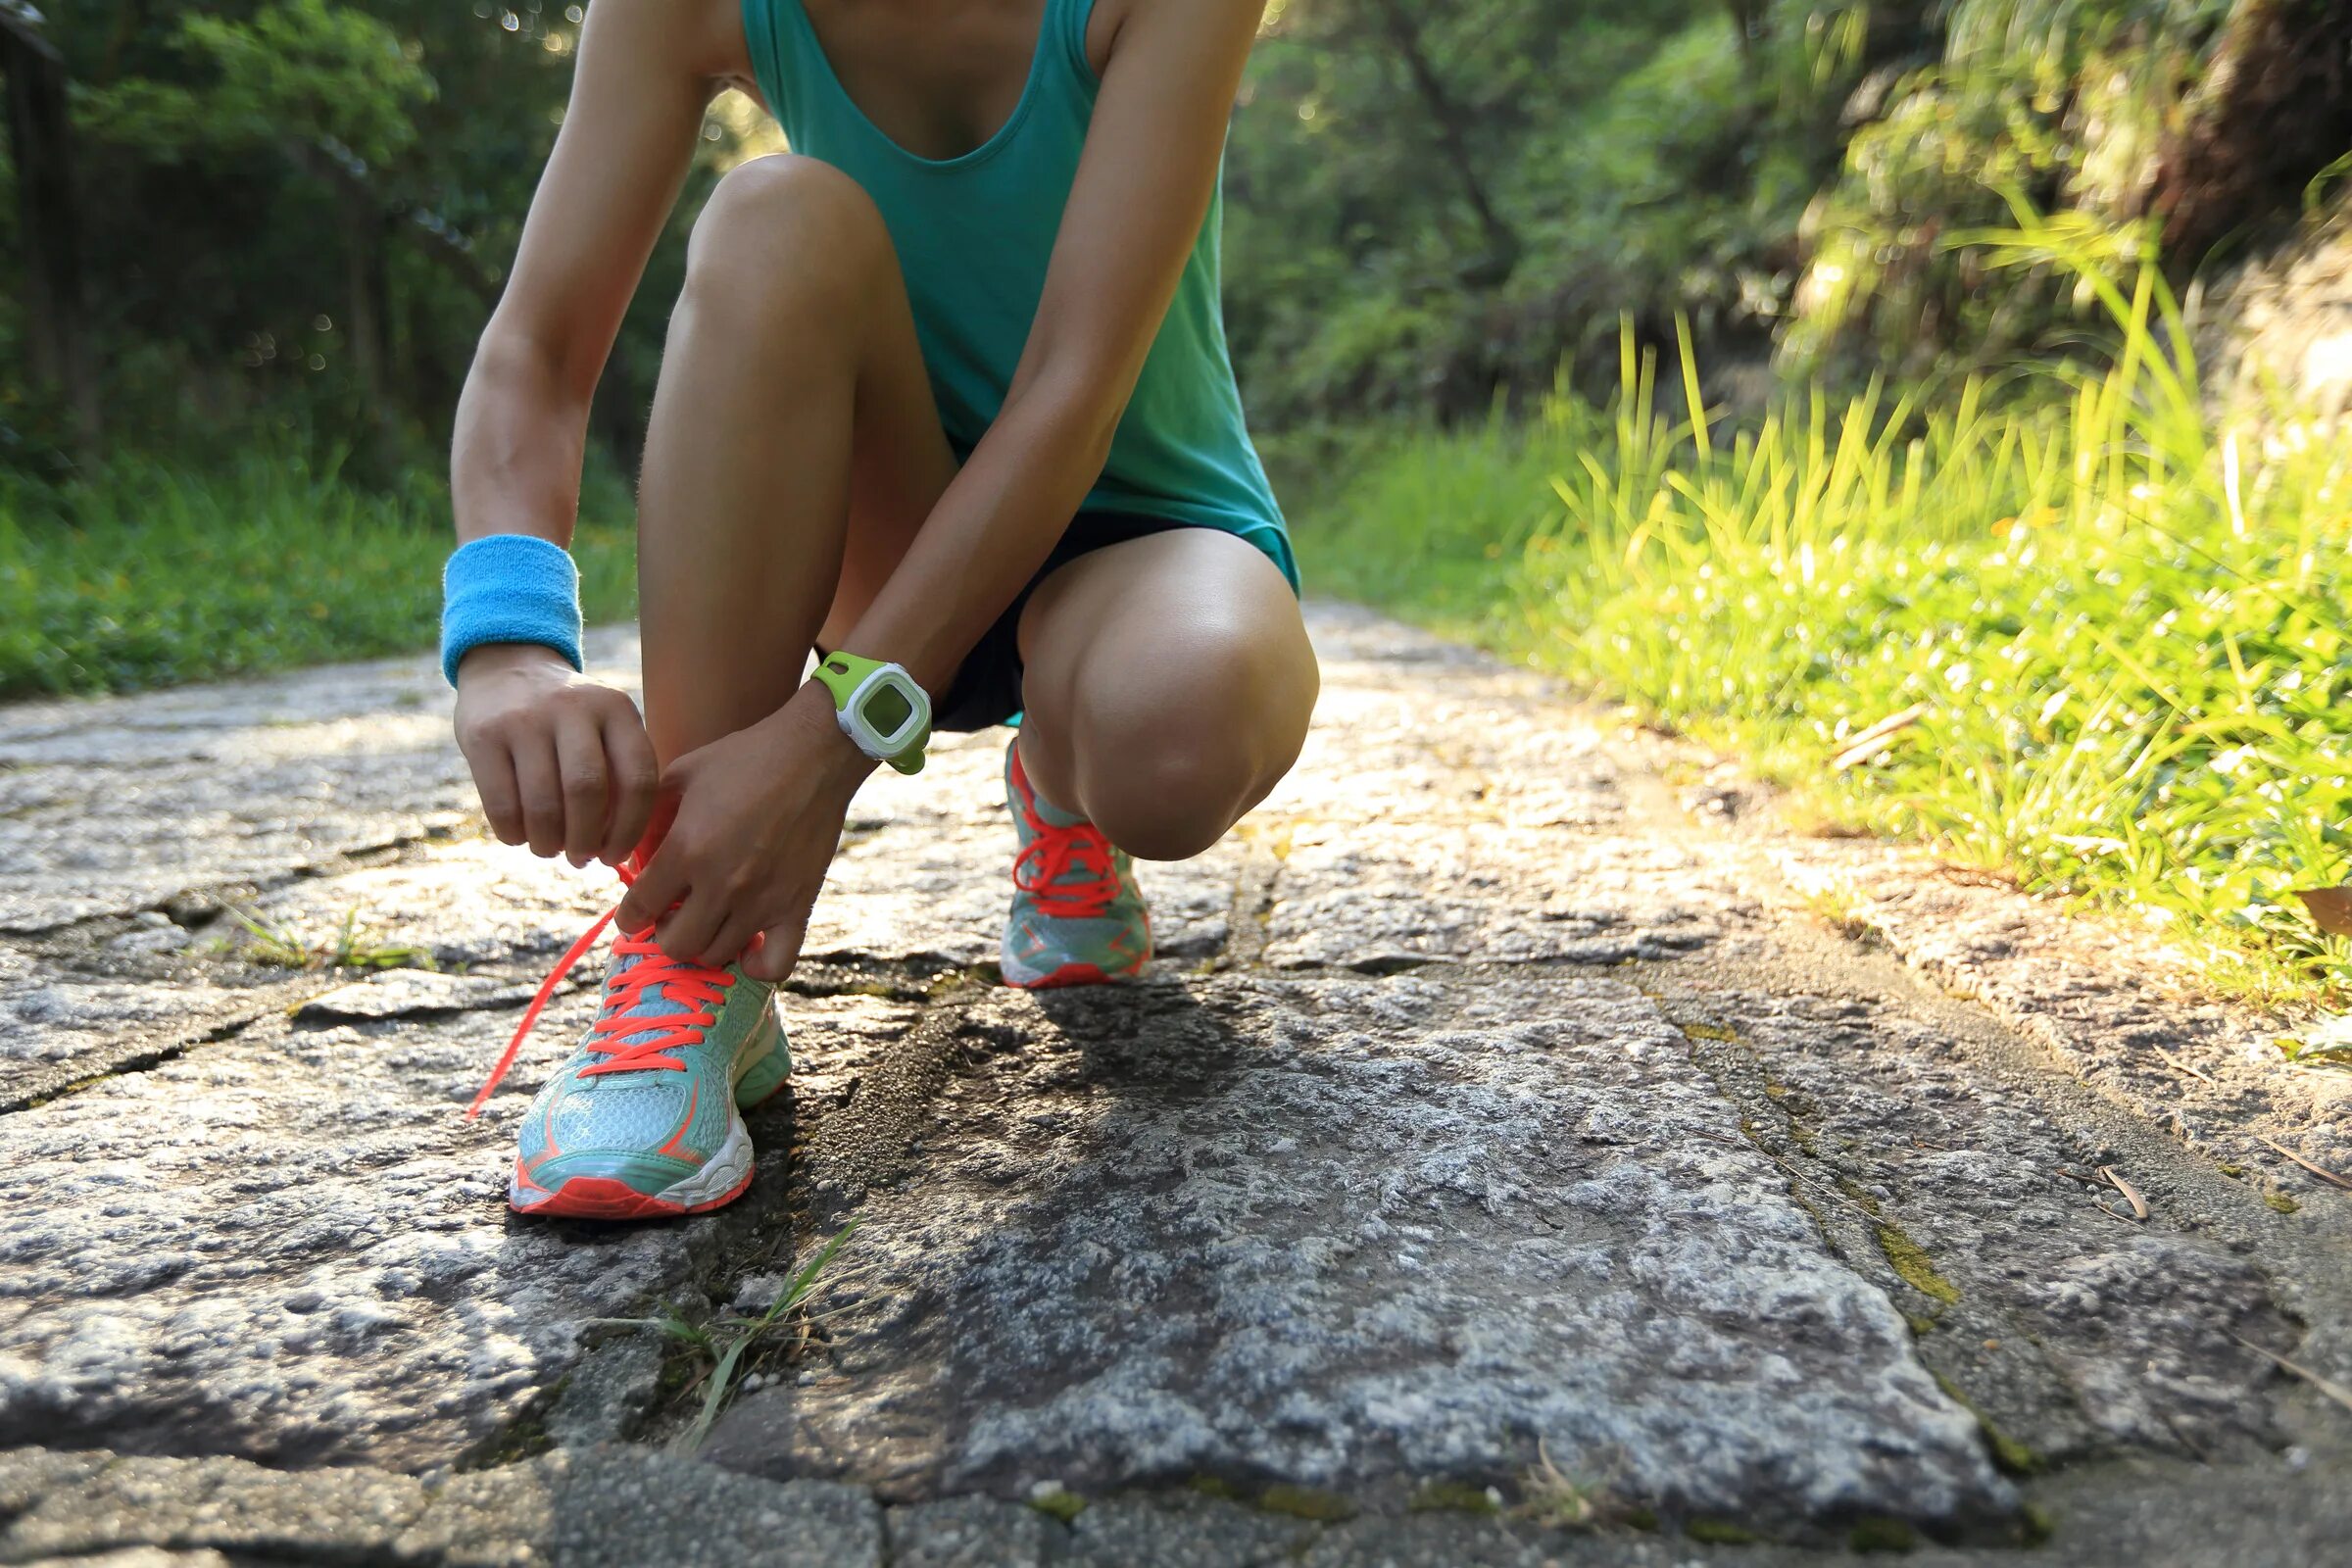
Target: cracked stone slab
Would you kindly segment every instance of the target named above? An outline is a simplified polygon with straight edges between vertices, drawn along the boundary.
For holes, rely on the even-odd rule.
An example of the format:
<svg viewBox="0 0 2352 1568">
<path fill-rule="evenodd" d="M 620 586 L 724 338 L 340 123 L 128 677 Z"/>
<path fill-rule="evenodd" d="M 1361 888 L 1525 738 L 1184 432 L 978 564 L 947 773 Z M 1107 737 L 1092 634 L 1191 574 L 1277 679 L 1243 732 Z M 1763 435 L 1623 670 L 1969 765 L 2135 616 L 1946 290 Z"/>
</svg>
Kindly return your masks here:
<svg viewBox="0 0 2352 1568">
<path fill-rule="evenodd" d="M 269 679 L 119 698 L 0 706 L 0 856 L 19 871 L 0 893 L 0 932 L 38 932 L 91 917 L 150 909 L 187 890 L 278 879 L 302 869 L 330 866 L 343 855 L 450 831 L 473 818 L 473 801 L 448 724 L 449 691 L 429 660 L 413 657 L 312 670 Z M 634 633 L 606 629 L 590 637 L 591 672 L 633 686 L 637 656 Z"/>
<path fill-rule="evenodd" d="M 1293 835 L 1268 926 L 1265 960 L 1279 967 L 1343 967 L 1376 971 L 1431 961 L 1556 961 L 1606 964 L 1688 954 L 1737 936 L 1751 943 L 1760 926 L 1761 906 L 1725 868 L 1698 851 L 1653 839 L 1579 836 L 1484 824 L 1412 826 L 1302 825 Z"/>
<path fill-rule="evenodd" d="M 1327 669 L 1315 725 L 1298 766 L 1276 788 L 1260 809 L 1275 816 L 1355 823 L 1485 822 L 1506 827 L 1592 830 L 1615 827 L 1626 815 L 1622 771 L 1606 734 L 1558 710 L 1533 679 L 1489 666 L 1449 677 L 1443 689 L 1398 686 L 1394 669 Z M 1544 723 L 1530 724 L 1530 711 L 1544 712 Z"/>
<path fill-rule="evenodd" d="M 794 1101 L 754 1122 L 767 1159 L 747 1207 L 715 1221 L 617 1231 L 521 1226 L 500 1207 L 511 1118 L 586 1015 L 586 997 L 564 999 L 482 1125 L 454 1120 L 517 1015 L 509 1004 L 615 895 L 612 881 L 483 841 L 444 728 L 447 694 L 423 658 L 112 702 L 0 709 L 0 847 L 41 870 L 38 917 L 0 914 L 0 1068 L 55 1074 L 139 1040 L 200 1039 L 222 1017 L 256 1022 L 0 1122 L 0 1437 L 328 1466 L 284 1491 L 319 1523 L 301 1548 L 252 1475 L 210 1470 L 122 1501 L 147 1459 L 0 1453 L 0 1521 L 65 1523 L 70 1493 L 148 1523 L 58 1544 L 77 1561 L 549 1561 L 559 1506 L 587 1523 L 555 1560 L 664 1561 L 628 1529 L 708 1495 L 685 1474 L 602 1469 L 596 1443 L 643 1426 L 661 1388 L 655 1346 L 584 1339 L 583 1322 L 703 1288 L 737 1298 L 776 1263 L 730 1248 L 807 1210 L 818 1236 L 853 1214 L 867 1223 L 822 1309 L 831 1345 L 732 1417 L 736 1463 L 807 1479 L 715 1502 L 785 1519 L 724 1559 L 866 1563 L 884 1552 L 1044 1561 L 1681 1565 L 1677 1511 L 1814 1537 L 1864 1511 L 1999 1528 L 2012 1497 L 1949 1387 L 2058 1470 L 2025 1485 L 2055 1507 L 2070 1563 L 2324 1562 L 2346 1529 L 2339 1413 L 2233 1345 L 2240 1334 L 2339 1376 L 2337 1307 L 2248 1236 L 2326 1238 L 2330 1197 L 2262 1153 L 2307 1207 L 2281 1218 L 2214 1175 L 2127 1164 L 2156 1211 L 2135 1228 L 2044 1166 L 2132 1156 L 2054 1125 L 2048 1093 L 1987 1072 L 1926 1011 L 1839 988 L 1757 894 L 1756 821 L 1737 811 L 1746 856 L 1670 816 L 1644 744 L 1527 675 L 1358 611 L 1310 607 L 1326 691 L 1307 760 L 1243 832 L 1193 867 L 1143 867 L 1167 961 L 1139 989 L 1030 1000 L 908 973 L 992 958 L 1011 841 L 1001 803 L 1002 733 L 943 738 L 919 779 L 881 774 L 859 795 L 819 928 L 839 956 L 791 1000 Z M 1870 880 L 1873 924 L 1925 974 L 1975 994 L 2082 1077 L 2199 1152 L 2243 1159 L 2247 1125 L 2335 1164 L 2335 1078 L 2260 1071 L 2252 1013 L 2187 1012 L 2142 957 L 2013 893 Z M 1492 1483 L 1514 1501 L 1538 1437 L 1557 1459 L 1663 1507 L 1668 1535 L 1578 1535 L 1399 1509 L 1432 1474 Z M 310 942 L 347 919 L 454 972 L 358 981 L 326 1016 L 281 1016 L 329 977 L 262 969 L 208 916 L 224 895 Z M 1364 1516 L 1319 1526 L 1191 1494 L 1116 1496 L 1113 1477 L 1186 1481 L 1203 1473 L 1253 1498 L 1277 1479 L 1347 1494 Z M 356 1461 L 424 1470 L 420 1513 L 334 1515 L 329 1475 L 375 1487 Z M 563 1449 L 531 1463 L 432 1480 L 527 1410 Z M 1012 1500 L 1052 1478 L 1092 1498 L 1072 1529 Z M 2194 1179 L 2277 1224 L 2267 1233 L 2200 1223 Z M 170 1524 L 193 1496 L 248 1534 L 213 1547 Z M 1630 957 L 1663 1002 L 1562 966 Z M 1789 876 L 1884 851 L 1788 844 Z M 831 1519 L 810 1556 L 772 1556 L 808 1511 Z M 635 662 L 626 634 L 596 633 L 591 656 L 611 674 Z M 839 1474 L 930 1499 L 878 1511 Z M 1730 1552 L 1759 1566 L 1822 1561 L 1786 1545 Z M 1760 991 L 1715 977 L 1741 964 L 1780 976 Z M 1920 1290 L 1922 1258 L 1957 1299 Z"/>
<path fill-rule="evenodd" d="M 653 1561 L 695 1568 L 881 1568 L 881 1513 L 862 1492 L 820 1483 L 765 1484 L 655 1451 L 604 1447 L 560 1451 L 517 1465 L 427 1482 L 369 1469 L 342 1468 L 288 1474 L 233 1459 L 106 1458 L 78 1485 L 55 1487 L 0 1533 L 0 1562 L 19 1563 L 118 1551 L 176 1562 L 167 1552 L 211 1550 L 273 1560 L 404 1561 L 462 1568 L 549 1564 L 568 1568 L 638 1568 Z"/>
<path fill-rule="evenodd" d="M 298 1558 L 325 1537 L 352 1552 L 382 1552 L 426 1510 L 426 1489 L 415 1478 L 365 1471 L 324 1471 L 291 1476 L 228 1458 L 117 1460 L 78 1486 L 57 1489 L 0 1535 L 0 1551 L 12 1556 L 64 1555 L 138 1546 L 233 1548 Z"/>
<path fill-rule="evenodd" d="M 890 1510 L 885 1517 L 892 1568 L 1041 1568 L 1060 1558 L 1051 1538 L 1056 1527 L 1028 1505 L 973 1495 L 913 1504 Z"/>
<path fill-rule="evenodd" d="M 265 989 L 251 984 L 222 984 L 206 975 L 186 975 L 161 985 L 153 975 L 77 972 L 39 956 L 19 954 L 0 947 L 0 1091 L 23 1088 L 73 1062 L 198 1038 L 282 1004 Z"/>
<path fill-rule="evenodd" d="M 348 922 L 367 948 L 418 954 L 452 974 L 489 969 L 508 979 L 537 980 L 547 964 L 618 900 L 623 888 L 614 873 L 601 865 L 577 869 L 488 839 L 474 838 L 434 847 L 430 853 L 327 878 L 304 879 L 262 895 L 250 905 L 257 921 L 309 947 L 333 946 Z M 222 934 L 232 956 L 250 940 L 233 926 Z"/>
<path fill-rule="evenodd" d="M 1513 1485 L 1544 1447 L 1665 1507 L 1805 1525 L 1874 1511 L 1963 1527 L 2006 1518 L 2015 1496 L 1988 1464 L 1973 1419 L 1936 1387 L 1889 1299 L 1832 1256 L 1780 1171 L 1742 1136 L 1738 1112 L 1691 1064 L 1688 1041 L 1634 988 L 1606 980 L 1505 979 L 1453 988 L 1417 977 L 1287 983 L 1252 979 L 974 999 L 963 1016 L 976 1041 L 906 1177 L 856 1205 L 855 1275 L 822 1298 L 830 1343 L 801 1384 L 760 1391 L 723 1419 L 709 1451 L 718 1462 L 769 1475 L 856 1479 L 901 1499 L 983 1490 L 1016 1497 L 1048 1478 L 1085 1494 L 1203 1474 L 1322 1488 L 1394 1510 L 1432 1477 Z"/>
<path fill-rule="evenodd" d="M 1319 1536 L 1321 1527 L 1312 1521 L 1239 1505 L 1227 1500 L 1181 1493 L 1158 1498 L 1114 1498 L 1089 1505 L 1071 1524 L 1070 1557 L 1090 1568 L 1121 1568 L 1147 1562 L 1157 1568 L 1267 1568 L 1296 1561 Z"/>
<path fill-rule="evenodd" d="M 2118 919 L 2071 919 L 2063 909 L 2006 889 L 1956 879 L 1920 853 L 1899 846 L 1810 843 L 1778 845 L 1774 863 L 1799 893 L 1830 898 L 1936 983 L 1980 1001 L 2021 1033 L 2044 1046 L 2085 1081 L 2123 1097 L 2184 1145 L 2218 1159 L 2269 1172 L 2275 1190 L 2300 1202 L 2344 1207 L 2344 1197 L 2258 1141 L 2268 1135 L 2322 1167 L 2352 1172 L 2352 1071 L 2296 1067 L 2281 1056 L 2278 1038 L 2303 1035 L 2312 1022 L 2181 992 L 2192 962 L 2162 928 L 2131 929 Z"/>
<path fill-rule="evenodd" d="M 509 1216 L 503 1200 L 514 1114 L 586 1022 L 594 1000 L 582 994 L 556 1005 L 483 1120 L 468 1123 L 459 1114 L 504 1044 L 512 1009 L 322 1028 L 278 1022 L 0 1119 L 0 1442 L 66 1441 L 145 1451 L 232 1453 L 285 1463 L 444 1464 L 498 1429 L 570 1368 L 588 1319 L 626 1314 L 686 1286 L 695 1258 L 714 1244 L 716 1220 L 622 1228 L 533 1225 Z M 831 1018 L 905 1014 L 880 999 L 840 998 L 795 1014 L 795 1049 L 821 1075 Z M 756 1124 L 777 1137 L 781 1107 Z M 752 1201 L 779 1194 L 772 1172 Z"/>
<path fill-rule="evenodd" d="M 1698 1059 L 1728 1085 L 1744 1078 L 1750 1134 L 1781 1152 L 1801 1197 L 1913 1318 L 1923 1359 L 1960 1388 L 2034 1464 L 2128 1447 L 2247 1458 L 2284 1445 L 2268 1395 L 2274 1369 L 2241 1342 L 2291 1345 L 2295 1334 L 2248 1249 L 2189 1230 L 2169 1210 L 2159 1173 L 2135 1172 L 2158 1205 L 2144 1225 L 2118 1218 L 2125 1200 L 2060 1173 L 2087 1174 L 2118 1156 L 2064 1131 L 2026 1089 L 1977 1068 L 1949 1030 L 1885 999 L 1724 992 L 1678 1002 L 1670 1010 L 1693 1029 Z"/>
<path fill-rule="evenodd" d="M 533 989 L 485 976 L 466 976 L 411 968 L 392 968 L 308 999 L 295 1009 L 294 1016 L 302 1022 L 354 1023 L 421 1016 L 525 1002 Z"/>
</svg>

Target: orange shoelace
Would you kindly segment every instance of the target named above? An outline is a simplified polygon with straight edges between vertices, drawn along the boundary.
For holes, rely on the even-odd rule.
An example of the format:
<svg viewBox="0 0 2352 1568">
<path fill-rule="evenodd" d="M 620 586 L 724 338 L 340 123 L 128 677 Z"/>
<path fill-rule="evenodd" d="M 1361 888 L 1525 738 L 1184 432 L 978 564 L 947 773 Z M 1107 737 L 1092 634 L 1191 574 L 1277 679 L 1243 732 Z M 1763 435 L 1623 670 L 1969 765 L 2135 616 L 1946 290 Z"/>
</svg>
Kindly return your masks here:
<svg viewBox="0 0 2352 1568">
<path fill-rule="evenodd" d="M 1110 847 L 1100 831 L 1087 822 L 1059 828 L 1030 814 L 1030 823 L 1039 835 L 1017 854 L 1012 873 L 1016 888 L 1034 898 L 1041 912 L 1054 918 L 1093 918 L 1104 915 L 1123 889 Z"/>
<path fill-rule="evenodd" d="M 687 1064 L 666 1053 L 702 1043 L 736 976 L 728 970 L 677 960 L 661 952 L 650 929 L 615 939 L 615 961 L 633 960 L 612 981 L 605 1013 L 591 1028 L 583 1049 L 607 1058 L 581 1070 L 580 1077 L 643 1070 L 685 1070 Z M 617 906 L 604 913 L 563 956 L 542 983 L 489 1078 L 467 1108 L 466 1119 L 474 1119 L 499 1086 L 559 986 L 591 949 L 617 912 Z M 687 1010 L 653 1016 L 632 1016 L 633 1009 L 658 986 L 664 1001 L 684 1004 Z M 634 879 L 625 866 L 620 872 L 624 884 Z"/>
</svg>

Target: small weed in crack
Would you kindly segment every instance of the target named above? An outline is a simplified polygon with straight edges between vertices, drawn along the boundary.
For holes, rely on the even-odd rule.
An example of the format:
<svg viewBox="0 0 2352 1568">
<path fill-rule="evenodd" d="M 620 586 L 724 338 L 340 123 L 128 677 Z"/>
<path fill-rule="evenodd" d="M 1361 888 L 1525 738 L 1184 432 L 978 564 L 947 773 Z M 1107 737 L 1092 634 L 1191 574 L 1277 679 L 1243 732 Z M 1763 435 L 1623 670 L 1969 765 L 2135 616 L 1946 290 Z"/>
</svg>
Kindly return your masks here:
<svg viewBox="0 0 2352 1568">
<path fill-rule="evenodd" d="M 350 968 L 375 969 L 401 967 L 435 968 L 434 956 L 426 949 L 378 943 L 359 922 L 361 909 L 355 905 L 332 933 L 318 938 L 307 937 L 290 925 L 271 924 L 235 906 L 224 906 L 226 911 L 252 939 L 244 946 L 243 956 L 261 965 L 306 971 Z"/>
<path fill-rule="evenodd" d="M 1540 1439 L 1537 1463 L 1520 1478 L 1521 1502 L 1514 1511 L 1515 1516 L 1545 1528 L 1575 1530 L 1590 1528 L 1625 1513 L 1611 1496 L 1609 1482 L 1573 1476 L 1559 1468 Z"/>
<path fill-rule="evenodd" d="M 673 1450 L 688 1457 L 700 1449 L 735 1386 L 744 1356 L 774 1331 L 807 1299 L 826 1267 L 857 1228 L 854 1221 L 830 1238 L 785 1286 L 767 1309 L 756 1317 L 727 1316 L 698 1326 L 671 1310 L 650 1318 L 593 1320 L 593 1326 L 650 1329 L 662 1333 L 696 1355 L 710 1361 L 703 1380 L 704 1395 L 695 1418 L 673 1443 Z"/>
</svg>

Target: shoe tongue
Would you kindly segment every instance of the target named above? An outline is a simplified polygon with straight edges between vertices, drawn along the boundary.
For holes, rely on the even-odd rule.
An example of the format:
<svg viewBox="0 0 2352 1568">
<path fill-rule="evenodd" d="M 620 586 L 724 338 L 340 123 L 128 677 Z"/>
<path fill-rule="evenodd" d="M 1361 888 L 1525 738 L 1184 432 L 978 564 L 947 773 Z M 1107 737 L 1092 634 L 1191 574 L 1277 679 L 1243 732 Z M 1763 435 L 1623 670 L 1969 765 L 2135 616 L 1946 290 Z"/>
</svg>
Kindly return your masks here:
<svg viewBox="0 0 2352 1568">
<path fill-rule="evenodd" d="M 600 1015 L 604 1017 L 623 1016 L 656 1019 L 676 1017 L 680 1013 L 694 1010 L 694 1004 L 672 1001 L 664 996 L 665 983 L 656 983 L 645 988 L 629 1005 L 619 1006 L 611 999 L 617 983 L 636 966 L 655 961 L 651 956 L 635 955 L 617 958 L 607 980 L 607 1002 Z M 637 1044 L 656 1035 L 667 1032 L 667 1028 L 654 1028 L 640 1033 L 617 1037 L 612 1043 L 616 1046 Z"/>
</svg>

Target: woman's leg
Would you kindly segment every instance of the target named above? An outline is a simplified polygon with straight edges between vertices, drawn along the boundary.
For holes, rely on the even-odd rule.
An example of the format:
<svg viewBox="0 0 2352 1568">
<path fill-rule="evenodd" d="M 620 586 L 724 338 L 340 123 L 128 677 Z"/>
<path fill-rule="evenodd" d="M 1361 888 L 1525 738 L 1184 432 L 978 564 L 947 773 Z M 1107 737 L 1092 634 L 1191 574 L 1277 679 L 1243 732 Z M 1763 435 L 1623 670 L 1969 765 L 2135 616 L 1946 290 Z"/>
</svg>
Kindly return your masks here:
<svg viewBox="0 0 2352 1568">
<path fill-rule="evenodd" d="M 956 469 L 940 427 L 898 264 L 878 210 L 847 174 L 808 159 L 774 156 L 744 165 L 723 178 L 694 228 L 685 286 L 671 324 L 647 440 L 639 503 L 639 569 L 647 720 L 662 762 L 763 719 L 791 695 L 830 611 L 846 625 L 886 578 Z"/>
<path fill-rule="evenodd" d="M 1032 594 L 1020 626 L 1026 716 L 1018 740 L 1023 770 L 1044 799 L 1092 821 L 1112 844 L 1143 859 L 1177 859 L 1202 853 L 1271 790 L 1298 757 L 1319 689 L 1319 675 L 1297 599 L 1275 564 L 1248 542 L 1217 530 L 1183 527 L 1092 552 L 1059 568 Z"/>
</svg>

